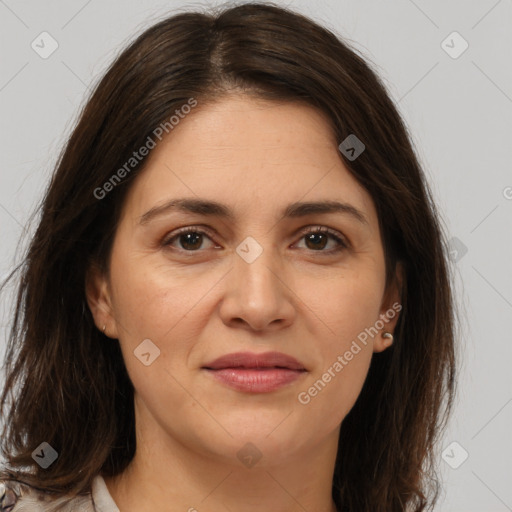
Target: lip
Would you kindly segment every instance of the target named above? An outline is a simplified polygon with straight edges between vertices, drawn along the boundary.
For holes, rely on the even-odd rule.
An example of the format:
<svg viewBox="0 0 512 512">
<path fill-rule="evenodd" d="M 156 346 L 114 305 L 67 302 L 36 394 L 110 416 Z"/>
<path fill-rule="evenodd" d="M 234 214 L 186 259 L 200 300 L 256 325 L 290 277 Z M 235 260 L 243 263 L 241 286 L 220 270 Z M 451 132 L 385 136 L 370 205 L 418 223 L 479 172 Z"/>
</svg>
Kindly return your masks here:
<svg viewBox="0 0 512 512">
<path fill-rule="evenodd" d="M 203 368 L 215 370 L 230 368 L 244 368 L 248 369 L 271 368 L 282 368 L 292 370 L 305 370 L 304 366 L 297 360 L 291 356 L 278 352 L 267 352 L 259 354 L 248 352 L 237 352 L 222 356 L 204 365 Z"/>
<path fill-rule="evenodd" d="M 222 356 L 207 364 L 202 367 L 217 380 L 234 389 L 240 391 L 254 393 L 262 393 L 274 391 L 292 383 L 308 372 L 301 363 L 294 358 L 285 354 L 277 352 L 268 352 L 260 354 L 245 352 L 239 352 Z"/>
</svg>

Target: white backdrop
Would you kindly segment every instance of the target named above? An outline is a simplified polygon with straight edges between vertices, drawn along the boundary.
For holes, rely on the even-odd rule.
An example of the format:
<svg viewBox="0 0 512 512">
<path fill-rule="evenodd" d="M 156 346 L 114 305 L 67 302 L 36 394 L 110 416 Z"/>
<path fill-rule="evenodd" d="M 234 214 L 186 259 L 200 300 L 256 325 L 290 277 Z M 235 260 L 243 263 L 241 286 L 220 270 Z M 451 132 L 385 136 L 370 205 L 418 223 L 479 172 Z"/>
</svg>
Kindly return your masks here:
<svg viewBox="0 0 512 512">
<path fill-rule="evenodd" d="M 438 455 L 446 490 L 436 510 L 442 512 L 512 512 L 512 337 L 509 330 L 512 318 L 512 59 L 512 4 L 511 0 L 459 1 L 396 0 L 385 2 L 374 0 L 296 0 L 283 3 L 319 21 L 352 42 L 378 68 L 410 129 L 442 214 L 452 245 L 452 263 L 457 276 L 457 295 L 464 324 L 459 346 L 462 357 L 457 406 Z M 4 276 L 18 260 L 17 243 L 22 233 L 34 230 L 27 220 L 47 183 L 59 152 L 75 120 L 90 85 L 96 81 L 121 47 L 152 23 L 178 9 L 206 7 L 217 2 L 109 0 L 45 0 L 0 0 L 0 223 L 1 229 L 0 276 Z M 13 299 L 6 295 L 2 299 L 2 327 L 6 324 Z M 0 356 L 5 346 L 5 331 L 0 340 Z"/>
</svg>

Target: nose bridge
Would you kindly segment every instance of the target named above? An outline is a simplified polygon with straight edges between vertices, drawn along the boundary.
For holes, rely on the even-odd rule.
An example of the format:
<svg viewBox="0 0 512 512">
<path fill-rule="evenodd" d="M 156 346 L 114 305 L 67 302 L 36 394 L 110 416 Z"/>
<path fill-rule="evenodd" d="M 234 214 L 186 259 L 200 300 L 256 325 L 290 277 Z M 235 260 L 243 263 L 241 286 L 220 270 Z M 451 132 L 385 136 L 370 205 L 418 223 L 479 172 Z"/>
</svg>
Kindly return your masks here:
<svg viewBox="0 0 512 512">
<path fill-rule="evenodd" d="M 240 284 L 240 288 L 246 290 L 251 289 L 252 292 L 271 292 L 276 286 L 276 270 L 279 263 L 276 264 L 276 256 L 270 236 L 264 235 L 257 235 L 258 239 L 252 236 L 248 236 L 237 246 L 236 251 L 235 264 L 236 276 L 241 280 Z"/>
<path fill-rule="evenodd" d="M 257 330 L 262 330 L 271 325 L 274 327 L 288 325 L 292 319 L 294 309 L 287 294 L 287 287 L 282 283 L 283 274 L 277 253 L 271 237 L 264 234 L 252 236 L 247 236 L 236 248 L 233 267 L 221 310 L 224 322 L 229 323 L 234 321 L 238 323 L 242 320 L 246 324 Z"/>
</svg>

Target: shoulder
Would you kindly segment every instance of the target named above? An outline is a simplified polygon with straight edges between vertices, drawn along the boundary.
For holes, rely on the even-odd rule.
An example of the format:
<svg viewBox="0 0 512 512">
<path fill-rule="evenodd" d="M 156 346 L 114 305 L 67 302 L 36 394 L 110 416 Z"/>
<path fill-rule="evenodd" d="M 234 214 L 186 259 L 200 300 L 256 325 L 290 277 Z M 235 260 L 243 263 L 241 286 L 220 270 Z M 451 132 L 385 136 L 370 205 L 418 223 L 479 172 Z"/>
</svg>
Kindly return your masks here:
<svg viewBox="0 0 512 512">
<path fill-rule="evenodd" d="M 38 489 L 20 481 L 14 479 L 0 477 L 0 512 L 89 512 L 94 512 L 94 507 L 91 494 L 72 496 L 56 496 Z"/>
</svg>

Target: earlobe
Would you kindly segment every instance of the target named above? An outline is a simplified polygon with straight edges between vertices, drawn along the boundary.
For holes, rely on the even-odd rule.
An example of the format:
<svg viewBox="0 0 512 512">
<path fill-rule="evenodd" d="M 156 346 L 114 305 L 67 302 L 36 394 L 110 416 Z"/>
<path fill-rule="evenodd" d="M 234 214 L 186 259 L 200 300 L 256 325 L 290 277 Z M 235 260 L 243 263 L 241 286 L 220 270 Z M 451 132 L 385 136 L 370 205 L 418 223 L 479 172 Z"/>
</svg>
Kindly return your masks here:
<svg viewBox="0 0 512 512">
<path fill-rule="evenodd" d="M 96 264 L 91 264 L 86 274 L 85 285 L 85 290 L 87 302 L 95 322 L 96 327 L 107 336 L 113 338 L 117 338 L 117 327 L 113 312 L 110 290 L 107 277 Z"/>
<path fill-rule="evenodd" d="M 375 352 L 375 353 L 384 351 L 385 349 L 389 347 L 393 344 L 394 338 L 393 334 L 387 331 L 385 331 L 380 334 L 380 338 L 374 342 L 373 352 Z"/>
<path fill-rule="evenodd" d="M 396 267 L 395 278 L 389 287 L 383 301 L 380 316 L 378 323 L 379 329 L 379 334 L 374 341 L 373 348 L 373 352 L 381 352 L 392 345 L 394 341 L 394 333 L 402 307 L 401 300 L 404 281 L 404 269 L 402 263 L 398 262 Z"/>
</svg>

